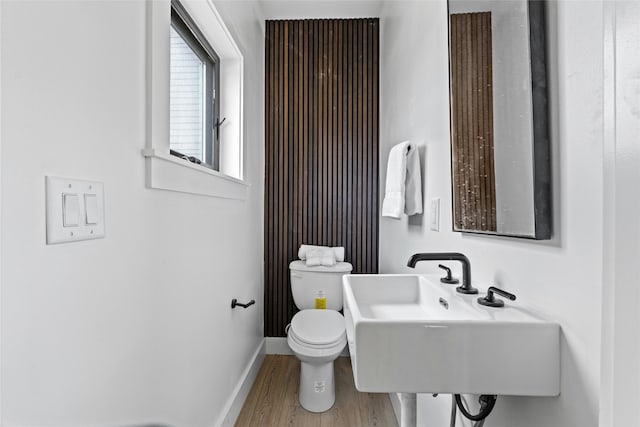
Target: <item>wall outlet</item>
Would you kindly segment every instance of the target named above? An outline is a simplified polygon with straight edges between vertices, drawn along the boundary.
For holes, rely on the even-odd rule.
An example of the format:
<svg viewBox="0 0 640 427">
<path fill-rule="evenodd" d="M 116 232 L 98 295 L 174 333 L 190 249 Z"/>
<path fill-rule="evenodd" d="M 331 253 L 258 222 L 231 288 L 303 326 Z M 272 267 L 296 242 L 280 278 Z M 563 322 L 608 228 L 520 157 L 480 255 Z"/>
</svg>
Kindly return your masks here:
<svg viewBox="0 0 640 427">
<path fill-rule="evenodd" d="M 430 212 L 430 229 L 433 231 L 439 231 L 440 206 L 440 198 L 432 198 L 430 206 L 431 207 Z"/>
</svg>

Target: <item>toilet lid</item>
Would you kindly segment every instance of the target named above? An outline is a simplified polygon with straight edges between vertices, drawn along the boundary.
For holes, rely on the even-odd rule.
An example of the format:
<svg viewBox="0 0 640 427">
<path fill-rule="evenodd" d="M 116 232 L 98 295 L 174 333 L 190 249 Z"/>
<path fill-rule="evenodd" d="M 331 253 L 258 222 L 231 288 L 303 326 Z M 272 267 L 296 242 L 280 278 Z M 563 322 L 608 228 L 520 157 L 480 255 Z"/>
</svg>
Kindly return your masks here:
<svg viewBox="0 0 640 427">
<path fill-rule="evenodd" d="M 345 337 L 345 325 L 343 316 L 338 312 L 333 310 L 317 309 L 308 309 L 298 312 L 293 318 L 291 324 L 291 330 L 297 339 L 303 343 L 314 346 L 323 345 L 331 346 Z"/>
</svg>

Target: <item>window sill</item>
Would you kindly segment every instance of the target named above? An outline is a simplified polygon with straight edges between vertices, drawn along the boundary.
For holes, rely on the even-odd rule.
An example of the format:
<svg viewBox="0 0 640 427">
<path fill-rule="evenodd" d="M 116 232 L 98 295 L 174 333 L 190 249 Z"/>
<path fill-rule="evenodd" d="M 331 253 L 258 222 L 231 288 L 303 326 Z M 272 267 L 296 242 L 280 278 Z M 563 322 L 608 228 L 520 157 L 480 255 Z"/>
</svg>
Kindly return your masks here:
<svg viewBox="0 0 640 427">
<path fill-rule="evenodd" d="M 249 184 L 243 181 L 210 169 L 153 149 L 144 149 L 142 153 L 146 162 L 146 187 L 151 188 L 229 199 L 246 200 Z"/>
</svg>

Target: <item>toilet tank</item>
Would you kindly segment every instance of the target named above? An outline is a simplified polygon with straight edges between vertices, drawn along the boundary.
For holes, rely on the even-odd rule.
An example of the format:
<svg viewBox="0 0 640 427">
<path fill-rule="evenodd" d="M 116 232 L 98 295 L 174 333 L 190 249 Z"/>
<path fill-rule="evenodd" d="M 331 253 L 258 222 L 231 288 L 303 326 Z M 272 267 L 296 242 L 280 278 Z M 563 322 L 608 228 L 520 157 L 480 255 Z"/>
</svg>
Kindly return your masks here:
<svg viewBox="0 0 640 427">
<path fill-rule="evenodd" d="M 315 308 L 316 297 L 326 297 L 326 309 L 337 310 L 342 309 L 343 303 L 342 275 L 349 274 L 352 270 L 352 265 L 347 262 L 338 262 L 333 267 L 321 266 L 307 267 L 305 261 L 297 260 L 289 264 L 292 295 L 298 310 Z"/>
</svg>

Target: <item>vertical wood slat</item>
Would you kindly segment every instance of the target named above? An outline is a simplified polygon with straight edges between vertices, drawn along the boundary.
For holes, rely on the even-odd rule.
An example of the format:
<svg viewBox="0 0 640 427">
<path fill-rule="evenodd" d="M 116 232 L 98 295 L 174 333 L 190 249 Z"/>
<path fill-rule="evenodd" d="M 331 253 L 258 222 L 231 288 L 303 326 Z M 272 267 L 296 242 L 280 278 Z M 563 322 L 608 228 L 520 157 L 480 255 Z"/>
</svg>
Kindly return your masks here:
<svg viewBox="0 0 640 427">
<path fill-rule="evenodd" d="M 271 139 L 273 108 L 271 108 L 272 96 L 273 91 L 272 87 L 273 81 L 272 75 L 273 75 L 271 66 L 273 53 L 272 43 L 274 38 L 272 33 L 273 25 L 268 22 L 265 29 L 265 111 L 266 118 L 265 123 L 265 139 Z M 264 243 L 264 253 L 271 252 L 272 236 L 272 230 L 265 228 Z M 264 219 L 265 224 L 272 222 L 271 215 L 273 209 L 272 204 L 272 200 L 265 200 Z M 264 289 L 264 305 L 267 306 L 271 305 L 272 297 L 271 289 Z M 265 170 L 272 169 L 272 161 L 269 153 L 265 153 Z M 271 188 L 272 184 L 272 178 L 271 174 L 265 174 L 265 188 Z M 272 270 L 264 271 L 264 281 L 271 281 Z M 265 317 L 265 328 L 268 328 L 267 321 Z"/>
<path fill-rule="evenodd" d="M 450 15 L 451 59 L 451 74 L 452 158 L 454 201 L 454 229 L 459 230 L 496 231 L 496 213 L 493 126 L 493 110 L 491 16 L 490 12 L 454 14 Z"/>
<path fill-rule="evenodd" d="M 345 247 L 347 261 L 353 264 L 355 273 L 377 273 L 378 259 L 378 106 L 379 26 L 378 19 L 285 20 L 267 21 L 265 48 L 265 257 L 265 336 L 285 336 L 284 329 L 296 310 L 291 297 L 288 264 L 297 257 L 297 249 L 302 243 Z"/>
<path fill-rule="evenodd" d="M 372 185 L 370 198 L 371 204 L 369 211 L 370 215 L 368 219 L 371 227 L 371 244 L 370 258 L 372 262 L 371 269 L 377 271 L 379 258 L 378 243 L 379 216 L 377 210 L 379 203 L 379 177 L 378 168 L 379 164 L 378 160 L 379 134 L 379 69 L 380 65 L 379 61 L 379 30 L 377 25 L 373 25 L 369 22 L 372 32 L 372 73 L 373 77 L 372 86 L 372 111 L 373 115 L 372 130 L 372 150 L 371 165 Z"/>
</svg>

